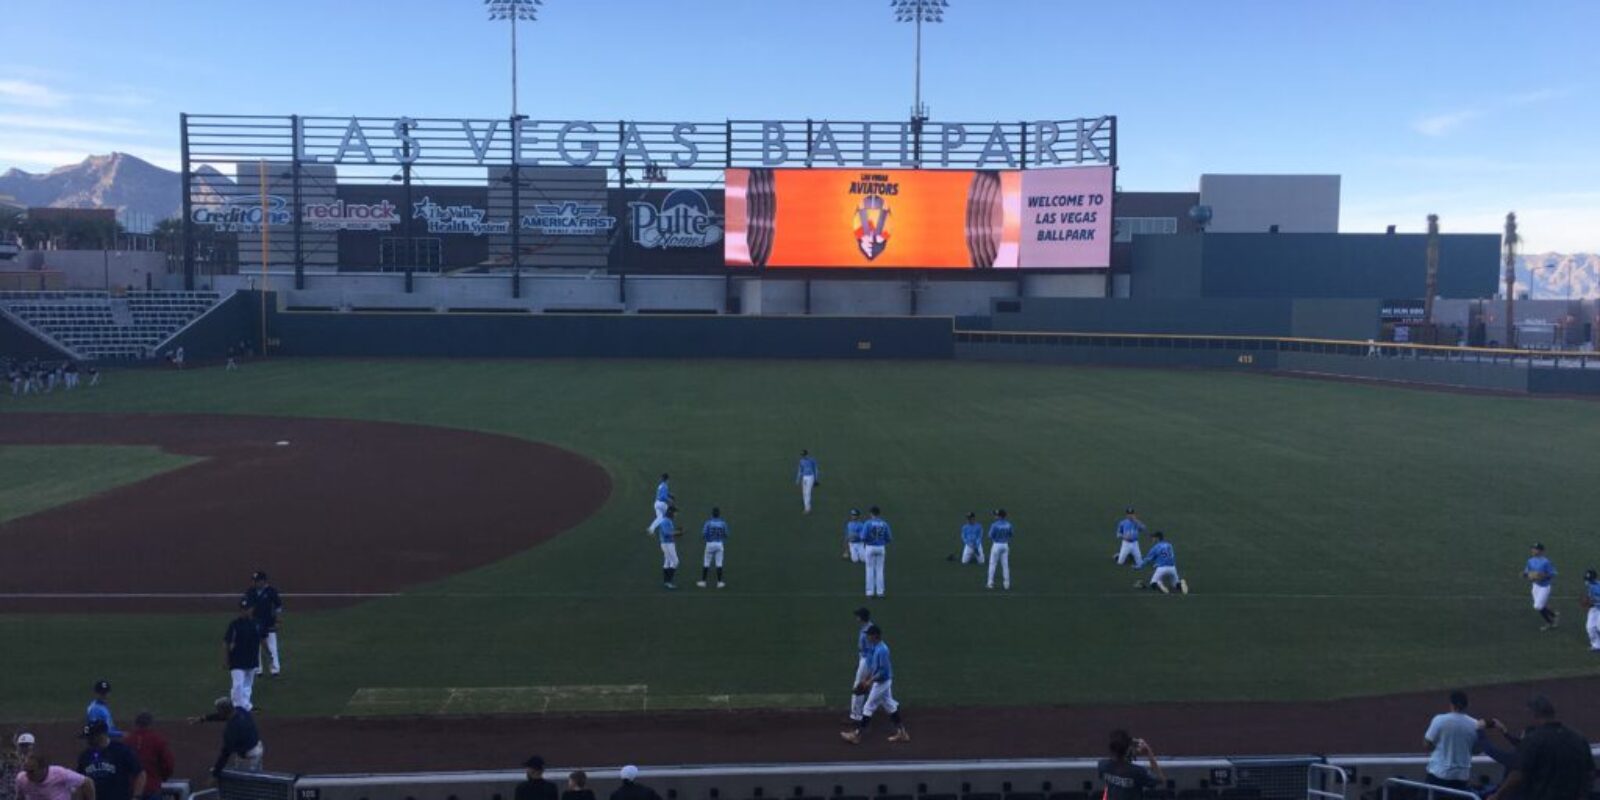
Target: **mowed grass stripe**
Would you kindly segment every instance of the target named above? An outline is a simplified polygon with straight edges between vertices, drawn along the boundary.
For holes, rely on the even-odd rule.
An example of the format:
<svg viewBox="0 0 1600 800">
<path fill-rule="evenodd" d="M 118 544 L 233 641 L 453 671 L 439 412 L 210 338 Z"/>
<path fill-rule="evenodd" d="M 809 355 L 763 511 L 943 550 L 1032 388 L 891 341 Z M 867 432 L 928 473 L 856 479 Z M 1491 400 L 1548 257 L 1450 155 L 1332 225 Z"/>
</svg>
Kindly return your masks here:
<svg viewBox="0 0 1600 800">
<path fill-rule="evenodd" d="M 823 707 L 824 699 L 821 693 L 690 694 L 651 694 L 645 685 L 574 685 L 568 686 L 367 688 L 356 690 L 340 716 L 521 714 L 687 710 L 737 710 Z"/>
</svg>

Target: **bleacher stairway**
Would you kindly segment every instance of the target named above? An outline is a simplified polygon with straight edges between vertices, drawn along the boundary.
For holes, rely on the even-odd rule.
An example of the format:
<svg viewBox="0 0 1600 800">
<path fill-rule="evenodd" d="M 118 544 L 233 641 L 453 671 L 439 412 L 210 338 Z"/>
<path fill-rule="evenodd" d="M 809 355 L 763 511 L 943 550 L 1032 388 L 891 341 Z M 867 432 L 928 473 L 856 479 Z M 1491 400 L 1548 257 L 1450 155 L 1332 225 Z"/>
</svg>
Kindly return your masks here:
<svg viewBox="0 0 1600 800">
<path fill-rule="evenodd" d="M 114 296 L 102 291 L 0 291 L 0 306 L 33 329 L 84 360 L 131 359 L 152 357 L 160 344 L 216 304 L 220 299 L 218 293 L 209 291 L 167 291 L 131 292 Z"/>
</svg>

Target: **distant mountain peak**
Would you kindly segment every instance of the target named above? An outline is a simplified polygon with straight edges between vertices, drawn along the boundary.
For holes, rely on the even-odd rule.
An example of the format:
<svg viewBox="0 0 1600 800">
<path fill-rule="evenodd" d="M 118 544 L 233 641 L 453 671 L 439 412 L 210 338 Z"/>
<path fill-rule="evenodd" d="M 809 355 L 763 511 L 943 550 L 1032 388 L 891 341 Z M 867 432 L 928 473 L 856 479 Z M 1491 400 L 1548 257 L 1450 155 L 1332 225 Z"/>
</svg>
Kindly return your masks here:
<svg viewBox="0 0 1600 800">
<path fill-rule="evenodd" d="M 0 195 L 10 195 L 25 207 L 112 208 L 125 215 L 151 220 L 162 220 L 178 214 L 182 204 L 182 188 L 179 174 L 159 167 L 130 154 L 116 151 L 106 154 L 90 155 L 80 162 L 35 174 L 13 168 L 0 175 Z M 223 174 L 203 166 L 195 173 L 206 178 L 205 184 L 228 180 Z"/>
</svg>

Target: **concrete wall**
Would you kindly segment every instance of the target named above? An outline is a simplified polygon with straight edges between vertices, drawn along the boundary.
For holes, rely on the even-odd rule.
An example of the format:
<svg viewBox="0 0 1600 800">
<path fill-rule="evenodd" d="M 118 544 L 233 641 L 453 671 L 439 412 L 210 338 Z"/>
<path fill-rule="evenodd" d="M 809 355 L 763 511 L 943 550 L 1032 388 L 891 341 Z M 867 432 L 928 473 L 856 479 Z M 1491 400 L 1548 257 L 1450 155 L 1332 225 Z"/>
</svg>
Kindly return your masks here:
<svg viewBox="0 0 1600 800">
<path fill-rule="evenodd" d="M 1340 204 L 1340 175 L 1235 175 L 1205 174 L 1200 177 L 1200 204 L 1211 206 L 1214 215 L 1207 230 L 1218 233 L 1265 233 L 1275 224 L 1282 233 L 1334 233 L 1338 231 Z"/>
<path fill-rule="evenodd" d="M 81 250 L 47 250 L 43 251 L 23 251 L 18 263 L 28 263 L 31 268 L 60 273 L 62 283 L 49 288 L 78 289 L 134 288 L 140 291 L 149 287 L 160 289 L 167 271 L 165 254 L 156 252 Z"/>
<path fill-rule="evenodd" d="M 68 358 L 69 354 L 50 341 L 37 336 L 6 313 L 0 311 L 0 358 L 19 359 L 23 360 L 30 359 L 60 360 Z"/>
<path fill-rule="evenodd" d="M 996 304 L 993 329 L 1015 331 L 1057 331 L 1210 335 L 1286 336 L 1292 331 L 1293 308 L 1289 301 L 1241 299 L 1209 300 L 1152 300 L 1041 298 L 1025 298 L 1020 301 L 1020 310 L 1013 312 L 1004 311 Z"/>
</svg>

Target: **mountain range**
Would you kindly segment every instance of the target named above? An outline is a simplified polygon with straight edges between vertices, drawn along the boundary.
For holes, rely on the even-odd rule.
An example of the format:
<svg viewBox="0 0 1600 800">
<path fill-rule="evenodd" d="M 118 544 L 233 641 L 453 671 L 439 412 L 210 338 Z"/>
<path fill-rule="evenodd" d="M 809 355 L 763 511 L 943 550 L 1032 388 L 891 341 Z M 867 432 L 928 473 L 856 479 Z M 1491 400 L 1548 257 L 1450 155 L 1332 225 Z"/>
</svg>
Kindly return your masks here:
<svg viewBox="0 0 1600 800">
<path fill-rule="evenodd" d="M 13 168 L 0 175 L 0 197 L 9 197 L 12 204 L 25 207 L 114 208 L 125 226 L 134 231 L 147 230 L 156 223 L 179 214 L 181 207 L 181 179 L 179 173 L 167 170 L 125 153 L 114 152 L 108 155 L 91 156 L 77 164 L 57 168 L 44 173 L 32 173 Z M 224 190 L 232 181 L 209 166 L 202 166 L 196 173 L 202 196 Z"/>
</svg>

